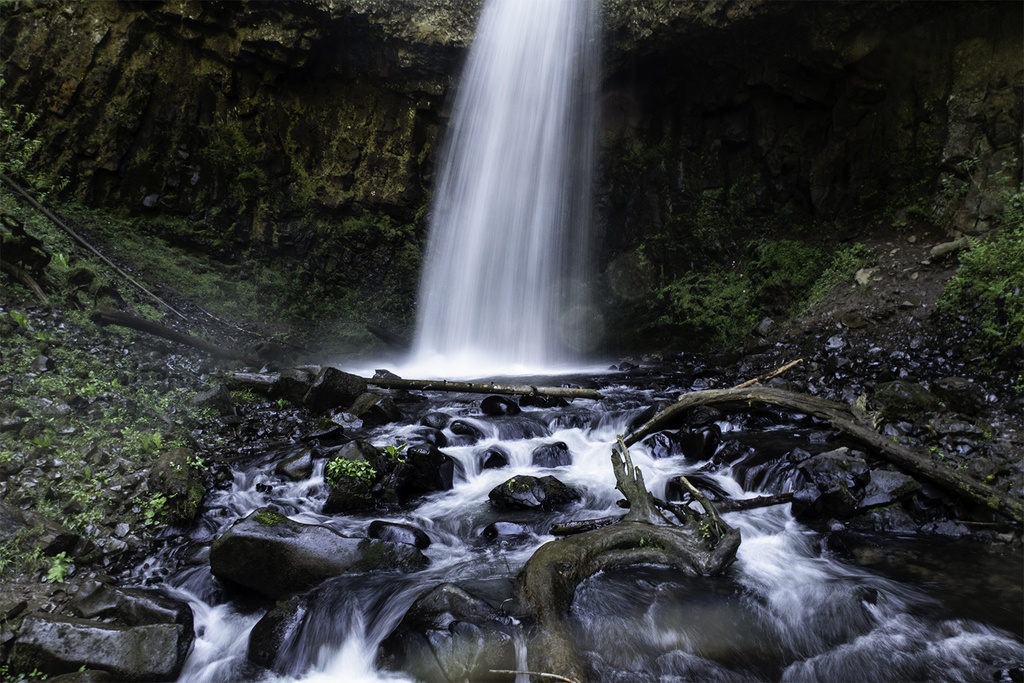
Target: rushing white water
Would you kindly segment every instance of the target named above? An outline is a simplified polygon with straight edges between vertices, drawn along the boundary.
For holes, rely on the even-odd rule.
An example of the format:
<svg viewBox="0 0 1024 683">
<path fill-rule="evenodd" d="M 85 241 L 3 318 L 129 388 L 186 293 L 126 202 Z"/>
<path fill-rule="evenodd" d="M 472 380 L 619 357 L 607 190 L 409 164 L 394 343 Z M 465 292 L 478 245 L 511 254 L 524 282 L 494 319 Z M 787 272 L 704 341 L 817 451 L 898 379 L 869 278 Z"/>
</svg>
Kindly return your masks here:
<svg viewBox="0 0 1024 683">
<path fill-rule="evenodd" d="M 546 531 L 557 521 L 598 518 L 619 512 L 609 453 L 617 435 L 626 432 L 648 404 L 674 396 L 678 390 L 618 385 L 608 376 L 601 402 L 581 400 L 561 409 L 527 409 L 515 416 L 482 415 L 478 396 L 442 394 L 416 405 L 408 423 L 374 427 L 358 435 L 376 445 L 413 443 L 424 434 L 418 418 L 434 411 L 449 415 L 444 452 L 458 464 L 453 489 L 421 497 L 405 509 L 388 513 L 325 515 L 321 512 L 327 493 L 321 459 L 308 478 L 295 482 L 275 472 L 275 466 L 288 452 L 267 455 L 239 467 L 229 487 L 211 492 L 195 545 L 206 546 L 235 520 L 264 505 L 274 505 L 298 522 L 324 525 L 349 536 L 364 537 L 370 519 L 382 519 L 414 525 L 430 536 L 429 568 L 408 574 L 374 572 L 336 577 L 319 589 L 300 630 L 280 648 L 277 674 L 246 665 L 249 633 L 269 606 L 227 602 L 196 546 L 186 554 L 193 559 L 168 582 L 195 610 L 197 640 L 179 681 L 201 683 L 228 680 L 257 680 L 271 683 L 342 681 L 407 682 L 409 675 L 380 669 L 378 648 L 419 595 L 444 582 L 469 585 L 482 580 L 511 582 L 540 545 L 553 539 Z M 580 586 L 571 613 L 581 647 L 598 680 L 974 680 L 992 674 L 994 663 L 1024 661 L 1024 649 L 1016 637 L 941 605 L 918 586 L 895 581 L 832 555 L 821 546 L 822 536 L 796 521 L 786 505 L 727 515 L 730 523 L 741 529 L 743 539 L 733 569 L 719 577 L 686 577 L 663 568 L 641 567 L 598 575 Z M 630 448 L 654 495 L 669 498 L 668 483 L 678 475 L 699 476 L 731 498 L 758 494 L 740 484 L 743 455 L 731 465 L 677 454 L 657 458 L 647 444 Z M 518 514 L 493 508 L 488 493 L 519 474 L 552 475 L 581 491 L 582 500 L 564 510 Z M 557 441 L 567 445 L 572 464 L 552 468 L 539 467 L 531 462 L 534 449 Z M 492 522 L 518 520 L 533 532 L 486 541 L 483 531 Z M 507 453 L 507 467 L 484 469 L 482 453 L 498 446 Z M 774 458 L 780 470 L 767 493 L 786 489 L 787 458 Z M 795 448 L 809 445 L 808 433 L 794 427 L 783 432 Z M 478 435 L 469 438 L 453 428 L 455 420 L 474 428 Z M 743 426 L 722 421 L 717 427 L 728 436 Z M 784 438 L 768 425 L 758 441 Z M 750 459 L 760 461 L 759 447 L 751 447 Z"/>
<path fill-rule="evenodd" d="M 568 363 L 595 341 L 598 317 L 587 304 L 584 282 L 588 250 L 591 170 L 593 163 L 594 107 L 599 61 L 598 3 L 594 0 L 487 0 L 461 80 L 440 164 L 420 297 L 412 366 L 431 368 L 431 376 L 530 372 Z"/>
</svg>

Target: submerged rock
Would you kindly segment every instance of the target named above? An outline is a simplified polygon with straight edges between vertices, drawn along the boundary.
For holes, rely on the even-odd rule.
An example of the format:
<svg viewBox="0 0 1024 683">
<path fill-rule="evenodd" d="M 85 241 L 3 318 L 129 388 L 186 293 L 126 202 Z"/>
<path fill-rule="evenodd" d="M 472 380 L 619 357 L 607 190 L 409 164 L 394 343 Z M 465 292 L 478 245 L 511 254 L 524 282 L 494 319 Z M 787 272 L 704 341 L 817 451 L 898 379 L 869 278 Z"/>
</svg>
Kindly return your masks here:
<svg viewBox="0 0 1024 683">
<path fill-rule="evenodd" d="M 445 583 L 427 592 L 415 601 L 398 626 L 381 644 L 378 664 L 383 668 L 407 672 L 418 680 L 437 681 L 513 681 L 514 674 L 494 674 L 493 670 L 515 670 L 515 629 L 510 619 L 497 611 L 486 602 L 454 584 Z"/>
<path fill-rule="evenodd" d="M 534 450 L 531 455 L 532 464 L 537 467 L 551 468 L 572 465 L 572 456 L 568 446 L 566 443 L 560 441 L 552 443 L 541 445 Z"/>
<path fill-rule="evenodd" d="M 296 522 L 269 508 L 260 508 L 236 523 L 214 542 L 210 551 L 211 572 L 216 576 L 245 587 L 267 597 L 274 598 L 306 590 L 333 576 L 371 571 L 412 571 L 424 568 L 429 561 L 415 547 L 378 540 L 344 536 L 327 527 Z"/>
<path fill-rule="evenodd" d="M 47 614 L 31 614 L 24 618 L 13 648 L 11 660 L 18 671 L 41 671 L 52 676 L 93 669 L 107 672 L 112 680 L 125 681 L 173 680 L 180 672 L 194 640 L 193 613 L 188 604 L 152 591 L 136 589 L 119 589 L 105 584 L 93 583 L 84 586 L 71 607 L 78 617 L 66 617 Z"/>
<path fill-rule="evenodd" d="M 520 475 L 511 478 L 490 491 L 488 496 L 492 504 L 499 509 L 540 509 L 549 510 L 563 507 L 581 499 L 581 493 L 573 487 L 569 486 L 552 476 L 538 477 L 527 475 Z"/>
</svg>

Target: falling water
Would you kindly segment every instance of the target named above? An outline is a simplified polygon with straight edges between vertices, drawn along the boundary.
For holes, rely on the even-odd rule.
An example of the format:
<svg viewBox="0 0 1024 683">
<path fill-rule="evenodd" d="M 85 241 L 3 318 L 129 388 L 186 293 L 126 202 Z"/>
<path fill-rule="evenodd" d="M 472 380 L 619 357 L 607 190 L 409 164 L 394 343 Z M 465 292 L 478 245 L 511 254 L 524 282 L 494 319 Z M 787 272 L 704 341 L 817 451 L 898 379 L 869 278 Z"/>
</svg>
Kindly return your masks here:
<svg viewBox="0 0 1024 683">
<path fill-rule="evenodd" d="M 487 372 L 549 367 L 571 361 L 593 338 L 593 315 L 586 303 L 583 287 L 591 199 L 589 195 L 593 150 L 594 108 L 599 56 L 598 3 L 591 0 L 487 0 L 459 87 L 440 166 L 420 299 L 413 365 L 429 367 L 436 372 Z"/>
</svg>

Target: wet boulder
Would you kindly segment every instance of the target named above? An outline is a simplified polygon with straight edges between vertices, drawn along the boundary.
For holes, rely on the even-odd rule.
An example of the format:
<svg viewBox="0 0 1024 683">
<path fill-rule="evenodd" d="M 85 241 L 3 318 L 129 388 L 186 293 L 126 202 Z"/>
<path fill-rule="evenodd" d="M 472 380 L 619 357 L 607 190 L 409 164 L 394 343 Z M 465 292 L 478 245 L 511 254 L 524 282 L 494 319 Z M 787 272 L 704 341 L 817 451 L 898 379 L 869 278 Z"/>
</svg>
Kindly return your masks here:
<svg viewBox="0 0 1024 683">
<path fill-rule="evenodd" d="M 920 489 L 920 484 L 911 477 L 901 472 L 889 470 L 871 470 L 869 479 L 864 488 L 863 498 L 860 502 L 861 509 L 890 505 Z"/>
<path fill-rule="evenodd" d="M 309 595 L 299 595 L 288 597 L 278 601 L 251 629 L 248 642 L 247 659 L 252 663 L 283 675 L 299 673 L 289 670 L 287 663 L 290 658 L 281 656 L 300 635 L 307 616 L 311 608 Z"/>
<path fill-rule="evenodd" d="M 482 530 L 481 535 L 486 539 L 490 541 L 504 541 L 522 539 L 530 537 L 536 532 L 532 525 L 510 521 L 496 521 L 489 524 Z"/>
<path fill-rule="evenodd" d="M 798 469 L 808 483 L 795 490 L 792 506 L 793 514 L 799 518 L 824 518 L 847 519 L 855 513 L 863 497 L 863 488 L 870 478 L 870 470 L 862 454 L 844 447 L 813 456 L 800 463 Z"/>
<path fill-rule="evenodd" d="M 84 619 L 43 614 L 33 614 L 24 618 L 12 651 L 11 660 L 16 670 L 41 672 L 51 676 L 79 671 L 82 667 L 107 671 L 117 681 L 159 681 L 177 679 L 185 660 L 184 652 L 191 645 L 193 634 L 174 624 L 158 624 L 134 626 L 123 626 Z"/>
<path fill-rule="evenodd" d="M 349 411 L 362 420 L 365 426 L 375 426 L 397 422 L 403 419 L 402 413 L 390 395 L 371 392 L 365 392 L 354 400 Z"/>
<path fill-rule="evenodd" d="M 321 369 L 305 394 L 302 401 L 305 406 L 316 412 L 324 412 L 332 408 L 350 406 L 366 392 L 367 386 L 363 378 L 347 373 L 329 366 Z"/>
<path fill-rule="evenodd" d="M 531 407 L 545 409 L 560 408 L 568 406 L 569 402 L 565 399 L 557 396 L 537 395 L 526 395 L 521 398 L 519 402 L 521 407 Z"/>
<path fill-rule="evenodd" d="M 873 395 L 873 401 L 888 419 L 907 419 L 912 420 L 928 412 L 934 412 L 941 407 L 939 399 L 920 384 L 903 380 L 897 380 L 876 385 Z"/>
<path fill-rule="evenodd" d="M 512 415 L 518 415 L 521 411 L 520 406 L 512 399 L 505 396 L 493 395 L 487 397 L 481 401 L 480 408 L 485 415 L 495 416 Z"/>
<path fill-rule="evenodd" d="M 161 454 L 150 470 L 147 482 L 150 490 L 165 495 L 167 499 L 166 512 L 166 521 L 170 524 L 190 524 L 195 521 L 200 505 L 205 494 L 202 475 L 199 467 L 201 464 L 191 450 L 184 448 L 172 448 Z"/>
<path fill-rule="evenodd" d="M 376 508 L 376 497 L 368 484 L 354 478 L 342 476 L 332 485 L 327 499 L 322 506 L 322 514 L 331 515 L 372 510 Z"/>
<path fill-rule="evenodd" d="M 211 570 L 215 576 L 235 583 L 267 597 L 274 598 L 306 590 L 333 576 L 371 571 L 413 571 L 425 567 L 428 561 L 416 547 L 379 540 L 346 537 L 327 527 L 296 522 L 269 508 L 261 508 L 235 523 L 213 543 L 210 553 Z"/>
<path fill-rule="evenodd" d="M 305 448 L 280 461 L 275 467 L 275 474 L 284 477 L 293 481 L 303 481 L 309 478 L 312 474 L 314 461 L 315 449 L 311 448 Z"/>
<path fill-rule="evenodd" d="M 368 534 L 370 538 L 378 539 L 394 543 L 402 543 L 413 546 L 421 550 L 426 549 L 431 543 L 430 537 L 421 529 L 412 525 L 375 519 L 368 527 Z"/>
<path fill-rule="evenodd" d="M 412 431 L 408 437 L 408 444 L 411 446 L 422 445 L 435 446 L 441 449 L 449 444 L 446 435 L 440 429 L 427 427 L 419 427 Z"/>
<path fill-rule="evenodd" d="M 976 416 L 986 408 L 986 394 L 983 388 L 976 383 L 962 377 L 946 377 L 931 383 L 931 392 L 941 400 L 949 409 L 967 416 Z"/>
<path fill-rule="evenodd" d="M 413 446 L 406 451 L 405 460 L 407 474 L 402 489 L 402 494 L 413 495 L 449 490 L 453 487 L 454 480 L 455 464 L 454 460 L 434 446 Z"/>
<path fill-rule="evenodd" d="M 572 465 L 572 457 L 568 445 L 563 442 L 553 442 L 555 443 L 544 444 L 536 448 L 531 454 L 531 462 L 535 467 L 550 468 Z"/>
<path fill-rule="evenodd" d="M 502 468 L 508 466 L 510 461 L 510 455 L 506 449 L 498 445 L 493 445 L 482 452 L 477 456 L 479 464 L 481 470 Z"/>
<path fill-rule="evenodd" d="M 16 667 L 24 671 L 36 670 L 52 675 L 88 670 L 105 671 L 113 680 L 129 681 L 172 680 L 178 676 L 194 641 L 193 613 L 188 604 L 154 591 L 141 589 L 119 589 L 109 585 L 93 582 L 84 585 L 71 604 L 75 617 L 62 617 L 46 614 L 32 614 L 24 619 L 13 648 L 12 657 Z"/>
<path fill-rule="evenodd" d="M 451 420 L 451 416 L 446 413 L 440 412 L 429 412 L 420 419 L 420 425 L 440 430 L 448 426 L 448 425 Z"/>
<path fill-rule="evenodd" d="M 438 681 L 513 681 L 515 674 L 495 674 L 494 670 L 516 670 L 514 626 L 509 618 L 497 611 L 486 602 L 456 585 L 446 583 L 436 587 L 417 599 L 394 631 L 381 644 L 378 665 L 385 669 L 406 672 L 417 680 Z"/>
<path fill-rule="evenodd" d="M 581 492 L 552 476 L 536 477 L 529 475 L 516 475 L 490 491 L 488 496 L 493 506 L 499 509 L 538 509 L 549 510 L 562 508 L 582 498 Z"/>
<path fill-rule="evenodd" d="M 463 437 L 458 444 L 452 445 L 461 445 L 474 443 L 482 439 L 484 435 L 481 429 L 468 421 L 459 419 L 452 421 L 449 427 L 453 434 Z"/>
</svg>

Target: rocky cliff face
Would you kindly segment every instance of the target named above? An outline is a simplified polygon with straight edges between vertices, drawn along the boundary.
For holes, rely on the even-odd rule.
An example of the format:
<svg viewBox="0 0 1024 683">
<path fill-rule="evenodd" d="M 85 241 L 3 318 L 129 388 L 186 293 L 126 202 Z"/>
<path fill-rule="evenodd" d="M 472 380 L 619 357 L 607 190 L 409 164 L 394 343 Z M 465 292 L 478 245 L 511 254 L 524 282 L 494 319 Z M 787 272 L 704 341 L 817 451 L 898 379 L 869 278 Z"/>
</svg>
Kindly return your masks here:
<svg viewBox="0 0 1024 683">
<path fill-rule="evenodd" d="M 78 201 L 130 210 L 147 216 L 187 218 L 169 237 L 223 256 L 248 248 L 287 259 L 316 278 L 353 286 L 386 269 L 406 273 L 395 286 L 411 299 L 437 138 L 445 119 L 446 99 L 471 36 L 481 0 L 310 0 L 285 3 L 167 2 L 19 3 L 5 12 L 0 52 L 4 65 L 4 99 L 41 115 L 33 133 L 45 143 L 38 160 L 71 180 L 68 191 Z M 685 2 L 604 0 L 607 32 L 602 142 L 604 165 L 598 212 L 604 239 L 604 264 L 645 245 L 657 272 L 675 274 L 709 258 L 735 259 L 751 237 L 818 234 L 839 241 L 885 221 L 884 230 L 926 221 L 947 231 L 983 232 L 1000 212 L 1003 191 L 1021 182 L 1021 7 L 1019 3 Z"/>
</svg>

